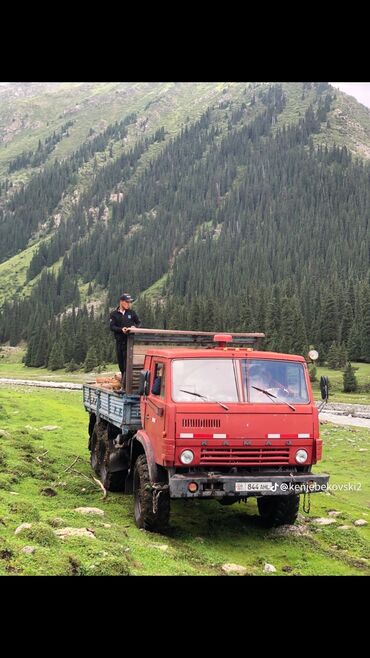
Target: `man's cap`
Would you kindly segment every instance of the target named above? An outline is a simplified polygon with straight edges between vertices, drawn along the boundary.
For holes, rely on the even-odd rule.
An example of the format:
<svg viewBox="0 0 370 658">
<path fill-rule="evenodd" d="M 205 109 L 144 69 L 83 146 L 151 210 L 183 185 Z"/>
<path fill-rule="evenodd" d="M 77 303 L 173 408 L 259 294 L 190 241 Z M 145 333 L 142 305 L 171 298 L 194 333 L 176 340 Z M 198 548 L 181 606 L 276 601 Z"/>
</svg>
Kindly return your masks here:
<svg viewBox="0 0 370 658">
<path fill-rule="evenodd" d="M 134 301 L 132 297 L 127 293 L 125 293 L 120 296 L 120 301 L 132 302 Z"/>
</svg>

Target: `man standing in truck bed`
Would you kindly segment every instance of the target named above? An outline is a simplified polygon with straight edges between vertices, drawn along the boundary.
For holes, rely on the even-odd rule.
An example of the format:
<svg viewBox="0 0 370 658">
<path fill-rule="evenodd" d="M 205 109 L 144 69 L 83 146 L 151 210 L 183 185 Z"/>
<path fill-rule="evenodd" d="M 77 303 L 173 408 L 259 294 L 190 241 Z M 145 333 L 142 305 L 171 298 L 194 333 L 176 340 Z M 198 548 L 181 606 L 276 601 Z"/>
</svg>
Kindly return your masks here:
<svg viewBox="0 0 370 658">
<path fill-rule="evenodd" d="M 121 374 L 121 391 L 124 392 L 127 351 L 127 329 L 134 327 L 138 327 L 141 325 L 141 321 L 135 311 L 133 311 L 131 307 L 133 300 L 129 294 L 126 293 L 120 296 L 119 305 L 110 315 L 110 328 L 114 333 L 116 341 L 116 348 L 118 364 Z"/>
</svg>

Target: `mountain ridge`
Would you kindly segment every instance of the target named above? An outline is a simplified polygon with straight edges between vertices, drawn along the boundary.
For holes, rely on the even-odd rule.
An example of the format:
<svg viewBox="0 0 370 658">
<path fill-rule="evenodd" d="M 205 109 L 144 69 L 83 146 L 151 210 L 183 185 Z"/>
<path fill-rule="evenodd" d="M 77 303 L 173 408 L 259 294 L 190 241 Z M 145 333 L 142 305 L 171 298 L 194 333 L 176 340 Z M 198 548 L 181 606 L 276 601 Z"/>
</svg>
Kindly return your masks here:
<svg viewBox="0 0 370 658">
<path fill-rule="evenodd" d="M 147 83 L 142 87 L 128 83 L 108 83 L 102 89 L 90 82 L 74 88 L 53 90 L 54 117 L 40 139 L 40 125 L 33 133 L 29 152 L 24 154 L 25 137 L 21 129 L 13 131 L 11 157 L 0 147 L 0 230 L 4 234 L 0 267 L 0 301 L 29 298 L 34 307 L 45 296 L 48 301 L 41 303 L 47 318 L 78 305 L 103 310 L 124 288 L 141 297 L 142 311 L 153 322 L 184 324 L 187 320 L 180 308 L 182 298 L 191 299 L 192 290 L 200 299 L 193 309 L 199 329 L 212 322 L 211 297 L 228 294 L 238 308 L 232 327 L 253 322 L 260 331 L 273 320 L 259 306 L 265 294 L 275 306 L 288 295 L 294 306 L 281 302 L 303 328 L 295 346 L 301 349 L 309 334 L 323 342 L 325 353 L 330 345 L 324 336 L 320 315 L 328 302 L 321 278 L 326 271 L 340 305 L 350 294 L 346 275 L 355 287 L 350 311 L 358 323 L 367 292 L 366 248 L 368 232 L 366 216 L 367 159 L 370 152 L 370 112 L 326 83 Z M 42 103 L 38 95 L 17 100 L 16 106 L 35 121 Z M 319 286 L 315 311 L 316 318 L 311 322 L 305 300 L 311 285 Z M 350 331 L 337 329 L 330 334 L 330 344 L 345 337 L 347 345 Z M 351 226 L 358 239 L 358 263 L 348 235 Z M 0 93 L 0 140 L 6 135 Z M 18 164 L 42 161 L 42 166 L 17 169 Z M 315 246 L 312 254 L 305 246 L 311 231 Z M 320 232 L 326 241 L 329 257 L 322 252 Z M 75 114 L 61 114 L 61 107 L 74 109 Z M 60 299 L 56 305 L 51 298 L 54 293 Z M 253 295 L 260 290 L 259 302 Z M 3 340 L 10 333 L 3 329 Z"/>
</svg>

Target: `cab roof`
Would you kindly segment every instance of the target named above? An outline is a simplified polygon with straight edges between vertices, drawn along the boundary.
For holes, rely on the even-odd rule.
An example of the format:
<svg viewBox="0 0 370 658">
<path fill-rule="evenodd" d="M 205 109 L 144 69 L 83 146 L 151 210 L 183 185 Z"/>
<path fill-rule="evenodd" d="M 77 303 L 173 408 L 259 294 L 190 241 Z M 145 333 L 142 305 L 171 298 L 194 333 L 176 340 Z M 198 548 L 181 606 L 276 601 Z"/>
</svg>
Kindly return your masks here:
<svg viewBox="0 0 370 658">
<path fill-rule="evenodd" d="M 145 355 L 164 359 L 207 358 L 230 358 L 284 360 L 305 362 L 305 358 L 300 355 L 296 355 L 239 348 L 232 347 L 222 348 L 217 347 L 209 349 L 197 349 L 181 347 L 182 348 L 151 348 L 145 351 Z"/>
</svg>

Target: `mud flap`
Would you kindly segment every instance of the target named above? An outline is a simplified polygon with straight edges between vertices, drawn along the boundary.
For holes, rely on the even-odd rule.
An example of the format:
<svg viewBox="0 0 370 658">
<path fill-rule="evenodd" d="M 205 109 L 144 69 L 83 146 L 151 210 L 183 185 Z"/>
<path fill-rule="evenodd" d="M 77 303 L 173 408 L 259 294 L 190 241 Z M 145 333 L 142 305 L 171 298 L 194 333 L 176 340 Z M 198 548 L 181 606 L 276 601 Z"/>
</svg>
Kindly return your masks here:
<svg viewBox="0 0 370 658">
<path fill-rule="evenodd" d="M 114 448 L 110 451 L 108 463 L 108 470 L 111 472 L 116 472 L 126 470 L 128 470 L 129 464 L 129 456 L 127 448 L 119 447 L 121 448 Z"/>
</svg>

